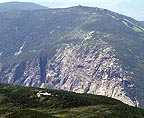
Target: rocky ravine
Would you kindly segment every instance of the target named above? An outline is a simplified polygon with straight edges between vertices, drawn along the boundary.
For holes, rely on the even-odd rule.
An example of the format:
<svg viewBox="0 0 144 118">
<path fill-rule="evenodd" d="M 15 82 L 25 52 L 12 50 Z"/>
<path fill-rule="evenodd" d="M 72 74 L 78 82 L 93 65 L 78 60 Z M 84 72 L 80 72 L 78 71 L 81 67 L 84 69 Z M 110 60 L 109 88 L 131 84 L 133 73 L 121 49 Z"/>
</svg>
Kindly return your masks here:
<svg viewBox="0 0 144 118">
<path fill-rule="evenodd" d="M 73 7 L 62 9 L 52 9 L 28 11 L 19 11 L 3 13 L 0 13 L 0 64 L 0 82 L 9 83 L 20 85 L 39 87 L 43 87 L 55 89 L 61 89 L 83 93 L 89 93 L 108 96 L 118 99 L 129 105 L 144 107 L 144 88 L 143 79 L 144 75 L 143 71 L 144 67 L 144 46 L 144 28 L 140 22 L 128 17 L 104 9 L 79 6 Z"/>
<path fill-rule="evenodd" d="M 73 32 L 74 34 L 72 38 L 79 38 L 81 43 L 73 44 L 67 44 L 65 43 L 59 48 L 57 50 L 54 58 L 50 59 L 46 57 L 40 56 L 40 58 L 32 58 L 26 61 L 20 63 L 14 64 L 4 69 L 4 73 L 1 82 L 11 83 L 29 86 L 45 87 L 49 88 L 60 89 L 82 93 L 89 93 L 111 97 L 122 101 L 127 104 L 134 106 L 139 106 L 139 103 L 136 98 L 136 88 L 132 81 L 131 73 L 123 69 L 120 62 L 115 53 L 114 49 L 101 39 L 97 39 L 93 38 L 94 31 L 88 32 L 84 32 L 81 31 L 77 32 Z"/>
</svg>

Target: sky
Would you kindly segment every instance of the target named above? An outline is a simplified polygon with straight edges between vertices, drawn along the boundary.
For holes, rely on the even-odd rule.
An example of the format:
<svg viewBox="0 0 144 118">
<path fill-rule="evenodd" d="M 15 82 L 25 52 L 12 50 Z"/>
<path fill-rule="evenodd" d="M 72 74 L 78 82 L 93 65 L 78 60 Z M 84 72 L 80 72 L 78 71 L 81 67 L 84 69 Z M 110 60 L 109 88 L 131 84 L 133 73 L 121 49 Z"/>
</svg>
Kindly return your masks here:
<svg viewBox="0 0 144 118">
<path fill-rule="evenodd" d="M 64 8 L 74 6 L 81 5 L 86 6 L 97 7 L 106 9 L 122 14 L 129 16 L 137 20 L 141 21 L 143 20 L 144 22 L 144 0 L 15 0 L 13 1 L 28 2 L 32 2 L 36 3 L 52 8 Z M 12 1 L 13 0 L 0 0 L 0 3 Z"/>
</svg>

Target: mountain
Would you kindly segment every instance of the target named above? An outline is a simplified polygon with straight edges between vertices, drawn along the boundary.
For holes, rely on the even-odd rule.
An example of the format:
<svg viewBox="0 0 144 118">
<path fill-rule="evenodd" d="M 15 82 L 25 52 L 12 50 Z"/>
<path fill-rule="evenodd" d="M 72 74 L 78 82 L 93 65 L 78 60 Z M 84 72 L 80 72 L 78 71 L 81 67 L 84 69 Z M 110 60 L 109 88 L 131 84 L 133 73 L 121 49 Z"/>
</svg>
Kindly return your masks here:
<svg viewBox="0 0 144 118">
<path fill-rule="evenodd" d="M 33 118 L 140 118 L 144 117 L 144 110 L 142 109 L 128 106 L 117 100 L 110 98 L 102 96 L 99 96 L 87 94 L 78 94 L 70 92 L 45 89 L 33 88 L 22 87 L 9 85 L 0 84 L 0 117 L 3 118 L 26 118 L 24 117 Z M 52 95 L 48 97 L 41 96 L 37 96 L 40 91 L 44 93 L 48 92 L 48 93 Z"/>
<path fill-rule="evenodd" d="M 141 22 L 135 20 L 129 17 L 109 11 L 105 9 L 80 6 L 76 6 L 74 7 L 59 9 L 52 9 L 28 11 L 19 11 L 3 13 L 0 13 L 0 64 L 0 82 L 5 83 L 11 83 L 25 86 L 42 87 L 54 89 L 60 89 L 82 93 L 88 93 L 107 96 L 110 97 L 115 98 L 129 105 L 143 107 L 144 105 L 144 84 L 143 80 L 144 74 L 143 72 L 144 68 L 144 28 Z"/>
<path fill-rule="evenodd" d="M 20 10 L 33 10 L 44 9 L 48 9 L 48 8 L 34 3 L 26 2 L 7 2 L 5 3 L 0 3 L 0 12 L 8 12 Z"/>
<path fill-rule="evenodd" d="M 144 21 L 141 21 L 141 22 L 144 27 Z"/>
</svg>

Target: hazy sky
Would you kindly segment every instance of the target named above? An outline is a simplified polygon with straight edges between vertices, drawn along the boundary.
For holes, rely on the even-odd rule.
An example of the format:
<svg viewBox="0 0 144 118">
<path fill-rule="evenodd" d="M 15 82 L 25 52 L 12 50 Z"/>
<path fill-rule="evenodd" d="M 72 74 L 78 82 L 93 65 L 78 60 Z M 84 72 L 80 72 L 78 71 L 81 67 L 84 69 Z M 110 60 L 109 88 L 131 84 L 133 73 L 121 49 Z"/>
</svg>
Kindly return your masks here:
<svg viewBox="0 0 144 118">
<path fill-rule="evenodd" d="M 60 7 L 60 8 L 73 6 L 82 5 L 87 6 L 98 7 L 107 9 L 123 14 L 134 18 L 138 20 L 144 20 L 144 0 L 14 0 L 15 1 L 28 2 L 32 2 L 47 6 L 51 8 Z M 12 0 L 0 0 L 0 3 L 5 2 L 12 1 Z"/>
</svg>

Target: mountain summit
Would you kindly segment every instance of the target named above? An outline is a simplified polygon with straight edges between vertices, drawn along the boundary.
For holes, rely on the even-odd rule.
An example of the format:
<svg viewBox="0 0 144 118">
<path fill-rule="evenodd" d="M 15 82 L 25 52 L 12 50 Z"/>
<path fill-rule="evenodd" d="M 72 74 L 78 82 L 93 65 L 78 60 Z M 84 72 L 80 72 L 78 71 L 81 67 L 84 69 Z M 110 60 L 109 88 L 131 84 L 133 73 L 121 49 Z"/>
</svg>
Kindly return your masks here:
<svg viewBox="0 0 144 118">
<path fill-rule="evenodd" d="M 0 3 L 0 12 L 7 12 L 11 11 L 24 10 L 33 10 L 44 9 L 48 9 L 48 8 L 34 3 L 26 2 L 8 2 L 4 3 Z"/>
<path fill-rule="evenodd" d="M 88 93 L 107 96 L 120 100 L 127 104 L 134 106 L 144 106 L 144 84 L 143 80 L 144 74 L 143 72 L 144 68 L 144 28 L 140 22 L 126 16 L 122 15 L 104 9 L 79 6 L 73 7 L 62 9 L 52 9 L 28 11 L 22 11 L 10 13 L 0 13 L 0 64 L 0 81 L 4 83 L 11 83 L 21 85 L 39 87 L 43 87 L 55 89 L 62 89 L 82 93 Z"/>
</svg>

